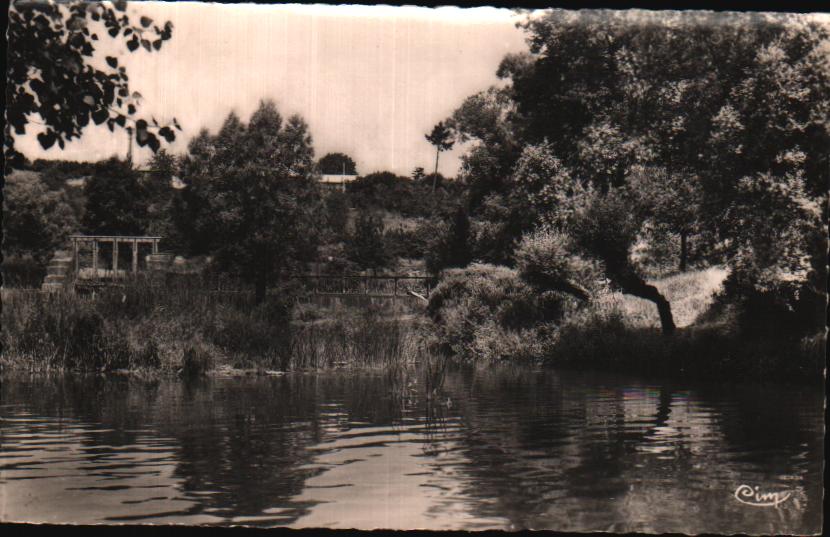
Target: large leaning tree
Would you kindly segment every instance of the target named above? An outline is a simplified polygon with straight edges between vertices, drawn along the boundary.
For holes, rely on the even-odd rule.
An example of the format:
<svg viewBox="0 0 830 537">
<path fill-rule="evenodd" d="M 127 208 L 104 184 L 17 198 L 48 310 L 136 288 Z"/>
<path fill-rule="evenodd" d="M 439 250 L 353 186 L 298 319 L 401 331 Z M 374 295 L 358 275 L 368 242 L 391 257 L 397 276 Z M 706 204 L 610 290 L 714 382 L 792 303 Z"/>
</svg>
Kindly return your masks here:
<svg viewBox="0 0 830 537">
<path fill-rule="evenodd" d="M 171 125 L 161 125 L 154 119 L 147 120 L 137 117 L 137 103 L 141 96 L 130 90 L 128 74 L 117 56 L 101 56 L 97 46 L 105 41 L 115 44 L 122 43 L 130 53 L 142 48 L 149 52 L 160 50 L 164 42 L 172 37 L 172 22 L 157 24 L 150 17 L 127 13 L 127 2 L 122 0 L 109 3 L 76 1 L 61 2 L 48 1 L 14 1 L 9 11 L 7 66 L 6 75 L 6 128 L 5 145 L 7 166 L 21 167 L 24 158 L 15 148 L 15 138 L 27 135 L 27 129 L 32 123 L 44 126 L 36 139 L 45 150 L 56 144 L 63 149 L 65 143 L 81 136 L 86 126 L 105 124 L 111 131 L 117 127 L 134 129 L 138 146 L 149 146 L 154 152 L 160 148 L 160 138 L 172 143 L 178 123 L 174 118 Z"/>
<path fill-rule="evenodd" d="M 262 101 L 246 125 L 232 112 L 216 135 L 204 132 L 192 140 L 182 168 L 185 187 L 177 203 L 178 223 L 194 241 L 191 252 L 212 254 L 219 269 L 254 285 L 256 302 L 264 300 L 267 289 L 286 271 L 301 271 L 305 263 L 316 259 L 318 236 L 321 226 L 320 193 L 315 179 L 312 140 L 306 123 L 298 115 L 283 120 L 273 101 Z"/>
</svg>

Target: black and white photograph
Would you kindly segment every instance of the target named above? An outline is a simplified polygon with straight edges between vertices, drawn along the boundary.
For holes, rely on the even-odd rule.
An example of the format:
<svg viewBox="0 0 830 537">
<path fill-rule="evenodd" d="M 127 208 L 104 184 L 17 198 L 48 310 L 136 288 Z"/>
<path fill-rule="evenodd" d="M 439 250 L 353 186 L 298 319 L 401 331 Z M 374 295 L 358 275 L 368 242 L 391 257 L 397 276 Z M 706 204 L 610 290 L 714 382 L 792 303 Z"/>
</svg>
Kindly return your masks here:
<svg viewBox="0 0 830 537">
<path fill-rule="evenodd" d="M 2 323 L 0 365 L 0 523 L 8 535 L 36 524 L 154 528 L 159 526 L 352 529 L 790 535 L 823 534 L 830 139 L 830 14 L 814 12 L 476 7 L 57 0 L 12 0 L 8 8 L 2 195 Z"/>
</svg>

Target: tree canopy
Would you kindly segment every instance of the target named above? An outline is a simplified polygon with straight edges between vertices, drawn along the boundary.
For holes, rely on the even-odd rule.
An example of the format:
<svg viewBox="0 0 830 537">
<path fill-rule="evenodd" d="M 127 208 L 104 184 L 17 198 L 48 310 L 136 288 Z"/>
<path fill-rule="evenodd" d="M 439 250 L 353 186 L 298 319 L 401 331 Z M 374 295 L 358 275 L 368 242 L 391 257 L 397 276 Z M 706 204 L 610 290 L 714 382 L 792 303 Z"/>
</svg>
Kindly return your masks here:
<svg viewBox="0 0 830 537">
<path fill-rule="evenodd" d="M 30 256 L 38 263 L 45 264 L 55 249 L 61 246 L 70 232 L 75 231 L 77 227 L 77 221 L 63 190 L 50 190 L 35 172 L 23 172 L 17 171 L 6 177 L 4 189 L 3 248 L 5 256 Z"/>
<path fill-rule="evenodd" d="M 356 165 L 352 158 L 343 153 L 328 153 L 318 161 L 318 165 L 319 173 L 324 174 L 333 174 L 338 175 L 342 174 L 349 175 L 357 175 Z"/>
<path fill-rule="evenodd" d="M 314 167 L 312 141 L 306 123 L 297 115 L 284 120 L 272 101 L 262 101 L 246 125 L 232 112 L 215 136 L 205 131 L 192 140 L 182 166 L 185 187 L 177 204 L 177 222 L 186 237 L 192 237 L 191 251 L 213 254 L 218 269 L 234 274 L 255 285 L 257 300 L 263 300 L 267 287 L 285 270 L 302 268 L 304 263 L 316 258 L 317 236 L 320 228 L 321 202 L 313 172 Z"/>
<path fill-rule="evenodd" d="M 96 46 L 102 39 L 121 40 L 131 53 L 143 47 L 148 52 L 160 50 L 164 41 L 172 37 L 172 22 L 157 24 L 148 16 L 141 16 L 138 21 L 132 21 L 127 13 L 127 2 L 121 0 L 111 3 L 74 1 L 64 2 L 13 2 L 9 11 L 6 104 L 7 134 L 5 140 L 7 164 L 16 167 L 22 165 L 22 156 L 15 150 L 14 137 L 26 135 L 29 123 L 42 123 L 45 127 L 36 137 L 45 150 L 57 143 L 62 149 L 66 142 L 79 137 L 91 122 L 97 125 L 106 124 L 110 130 L 128 125 L 135 128 L 137 144 L 156 150 L 160 147 L 159 137 L 172 143 L 178 124 L 174 117 L 171 125 L 160 125 L 153 117 L 150 121 L 136 117 L 140 95 L 130 91 L 129 78 L 125 68 L 116 56 L 107 56 L 97 63 Z"/>
<path fill-rule="evenodd" d="M 830 92 L 828 61 L 828 28 L 803 15 L 622 12 L 555 10 L 529 19 L 522 25 L 528 35 L 529 53 L 507 55 L 496 72 L 507 84 L 469 96 L 447 121 L 457 139 L 472 143 L 462 159 L 462 180 L 466 183 L 479 245 L 497 261 L 518 245 L 522 236 L 543 224 L 569 236 L 568 248 L 601 263 L 607 277 L 623 291 L 656 302 L 667 333 L 673 328 L 667 305 L 656 290 L 647 288 L 637 265 L 630 259 L 632 247 L 649 234 L 678 237 L 678 267 L 686 268 L 694 245 L 695 258 L 728 263 L 734 280 L 744 282 L 743 291 L 805 297 L 816 292 L 815 285 L 804 286 L 824 270 L 815 257 L 827 240 L 814 231 L 822 217 L 830 171 L 828 163 Z"/>
</svg>

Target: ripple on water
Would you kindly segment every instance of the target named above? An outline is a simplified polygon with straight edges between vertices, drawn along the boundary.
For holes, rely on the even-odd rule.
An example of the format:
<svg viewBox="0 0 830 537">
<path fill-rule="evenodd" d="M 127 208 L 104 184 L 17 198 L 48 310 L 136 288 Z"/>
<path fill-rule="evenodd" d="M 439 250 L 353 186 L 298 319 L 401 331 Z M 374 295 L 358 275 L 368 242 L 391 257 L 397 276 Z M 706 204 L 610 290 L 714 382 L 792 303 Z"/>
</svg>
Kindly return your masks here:
<svg viewBox="0 0 830 537">
<path fill-rule="evenodd" d="M 428 400 L 415 389 L 404 398 L 390 397 L 390 386 L 381 374 L 286 375 L 272 379 L 215 379 L 189 385 L 164 381 L 151 388 L 138 383 L 119 383 L 106 390 L 107 380 L 5 379 L 0 388 L 0 483 L 6 499 L 5 519 L 37 522 L 239 524 L 261 526 L 465 529 L 555 529 L 565 531 L 631 531 L 701 533 L 809 533 L 821 525 L 823 429 L 823 395 L 753 387 L 732 389 L 639 382 L 635 379 L 579 373 L 493 371 L 450 372 L 439 397 Z M 792 491 L 788 503 L 773 511 L 742 505 L 733 498 L 734 488 L 743 483 Z"/>
</svg>

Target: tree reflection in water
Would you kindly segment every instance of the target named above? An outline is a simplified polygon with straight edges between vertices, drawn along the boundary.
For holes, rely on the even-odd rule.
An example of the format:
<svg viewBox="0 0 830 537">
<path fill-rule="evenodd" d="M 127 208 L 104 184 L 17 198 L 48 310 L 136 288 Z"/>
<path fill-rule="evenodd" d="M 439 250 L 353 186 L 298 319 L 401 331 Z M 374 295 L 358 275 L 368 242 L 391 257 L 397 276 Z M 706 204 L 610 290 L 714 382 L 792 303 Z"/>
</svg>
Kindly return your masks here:
<svg viewBox="0 0 830 537">
<path fill-rule="evenodd" d="M 52 507 L 68 521 L 79 520 L 271 525 L 301 525 L 334 520 L 344 524 L 377 524 L 379 513 L 405 498 L 413 504 L 400 514 L 419 527 L 500 527 L 592 531 L 806 533 L 821 526 L 823 439 L 822 389 L 690 385 L 591 373 L 539 371 L 515 367 L 448 367 L 439 380 L 410 369 L 345 371 L 265 377 L 209 378 L 187 383 L 93 376 L 5 377 L 0 392 L 4 424 L 0 431 L 0 468 L 6 468 L 3 488 L 39 482 L 46 488 L 32 489 L 45 497 L 57 486 Z M 732 497 L 737 486 L 746 484 L 793 492 L 790 500 L 773 510 L 741 505 Z M 76 493 L 107 501 L 87 513 L 69 499 Z M 57 464 L 52 474 L 57 480 L 72 462 L 72 480 L 43 481 L 45 466 Z"/>
</svg>

